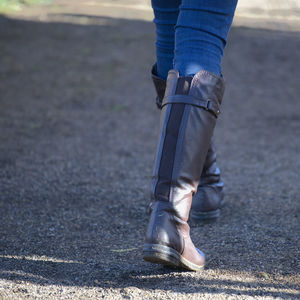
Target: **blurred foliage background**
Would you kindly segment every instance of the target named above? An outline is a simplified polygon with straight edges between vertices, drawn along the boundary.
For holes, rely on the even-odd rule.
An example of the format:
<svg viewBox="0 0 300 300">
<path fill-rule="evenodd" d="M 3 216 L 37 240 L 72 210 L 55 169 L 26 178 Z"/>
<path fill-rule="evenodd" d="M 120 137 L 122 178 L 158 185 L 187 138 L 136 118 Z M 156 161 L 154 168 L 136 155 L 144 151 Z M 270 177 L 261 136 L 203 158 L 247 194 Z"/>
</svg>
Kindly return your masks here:
<svg viewBox="0 0 300 300">
<path fill-rule="evenodd" d="M 0 0 L 0 13 L 7 13 L 15 11 L 21 11 L 24 6 L 34 4 L 47 4 L 51 3 L 51 0 Z"/>
</svg>

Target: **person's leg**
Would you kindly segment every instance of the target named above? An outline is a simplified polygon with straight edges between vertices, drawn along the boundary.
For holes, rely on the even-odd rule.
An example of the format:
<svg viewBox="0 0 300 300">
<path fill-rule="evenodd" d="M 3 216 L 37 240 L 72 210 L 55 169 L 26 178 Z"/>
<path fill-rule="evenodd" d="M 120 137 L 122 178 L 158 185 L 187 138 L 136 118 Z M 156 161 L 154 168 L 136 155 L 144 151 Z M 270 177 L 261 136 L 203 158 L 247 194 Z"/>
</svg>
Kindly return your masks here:
<svg viewBox="0 0 300 300">
<path fill-rule="evenodd" d="M 224 83 L 222 77 L 215 74 L 220 72 L 210 69 L 211 64 L 203 66 L 199 64 L 203 60 L 195 60 L 194 53 L 189 61 L 188 54 L 179 60 L 185 60 L 188 67 L 180 67 L 179 71 L 171 69 L 168 74 L 166 90 L 162 106 L 160 133 L 155 162 L 152 185 L 152 195 L 153 207 L 147 232 L 143 258 L 148 261 L 155 263 L 177 266 L 192 270 L 201 270 L 205 262 L 204 254 L 196 248 L 190 238 L 188 220 L 193 195 L 196 191 L 202 170 L 204 166 L 206 157 L 221 103 L 224 90 Z M 185 28 L 190 29 L 185 33 L 193 40 L 193 28 L 189 28 L 190 21 L 185 18 Z M 214 15 L 210 13 L 212 28 L 214 23 L 218 24 L 220 31 L 227 23 L 216 22 Z M 214 1 L 217 10 L 222 15 L 223 1 Z M 196 11 L 198 7 L 196 3 L 205 1 L 194 0 Z M 195 63 L 200 65 L 196 68 L 191 68 Z M 195 76 L 185 76 L 186 72 Z M 202 47 L 198 54 L 202 56 Z M 209 68 L 207 71 L 202 68 Z M 176 40 L 176 49 L 178 49 Z"/>
<path fill-rule="evenodd" d="M 187 75 L 194 74 L 203 69 L 216 73 L 218 76 L 221 72 L 221 62 L 226 44 L 227 37 L 232 21 L 237 1 L 238 0 L 152 0 L 152 6 L 155 18 L 154 22 L 156 26 L 156 45 L 157 67 L 157 75 L 162 78 L 166 78 L 169 70 L 174 68 L 179 70 L 180 75 Z M 176 29 L 176 48 L 174 39 L 175 27 Z M 175 59 L 174 56 L 174 48 L 175 50 Z"/>
<path fill-rule="evenodd" d="M 180 7 L 180 11 L 175 29 L 175 45 L 174 68 L 179 70 L 180 75 L 184 76 L 196 74 L 199 70 L 207 70 L 219 75 L 221 74 L 221 63 L 228 33 L 232 22 L 237 2 L 237 0 L 182 0 Z"/>
<path fill-rule="evenodd" d="M 174 47 L 175 32 L 175 28 L 179 11 L 179 5 L 181 4 L 181 0 L 152 0 L 151 2 L 154 14 L 155 17 L 153 21 L 156 27 L 156 39 L 157 75 L 164 80 L 167 76 L 170 69 L 173 69 Z"/>
<path fill-rule="evenodd" d="M 176 42 L 177 56 L 176 63 L 180 73 L 185 75 L 195 73 L 202 69 L 207 69 L 216 73 L 220 73 L 220 63 L 226 42 L 226 39 L 231 22 L 236 1 L 232 1 L 224 3 L 231 6 L 210 6 L 215 4 L 219 1 L 202 1 L 203 7 L 199 8 L 200 0 L 188 1 L 183 0 L 180 13 L 180 19 L 177 23 L 178 15 L 178 7 L 181 1 L 163 0 L 152 0 L 154 12 L 157 35 L 156 43 L 157 63 L 152 70 L 152 77 L 157 94 L 157 105 L 160 109 L 164 95 L 166 81 L 164 79 L 169 69 L 173 68 L 174 45 L 175 28 L 173 24 L 177 22 L 176 30 L 177 37 Z M 216 152 L 212 142 L 211 143 L 207 155 L 197 192 L 194 197 L 191 215 L 194 220 L 199 221 L 216 218 L 220 216 L 220 209 L 224 202 L 223 182 L 222 182 L 219 169 L 216 162 Z M 184 35 L 189 32 L 193 32 L 193 38 Z M 185 21 L 190 21 L 185 26 L 181 25 Z M 226 11 L 221 12 L 222 7 L 226 7 Z M 210 24 L 209 22 L 210 18 L 214 21 Z M 194 53 L 190 56 L 191 48 Z M 188 43 L 183 42 L 188 38 Z M 208 54 L 210 51 L 216 54 Z M 224 23 L 224 28 L 220 25 Z"/>
</svg>

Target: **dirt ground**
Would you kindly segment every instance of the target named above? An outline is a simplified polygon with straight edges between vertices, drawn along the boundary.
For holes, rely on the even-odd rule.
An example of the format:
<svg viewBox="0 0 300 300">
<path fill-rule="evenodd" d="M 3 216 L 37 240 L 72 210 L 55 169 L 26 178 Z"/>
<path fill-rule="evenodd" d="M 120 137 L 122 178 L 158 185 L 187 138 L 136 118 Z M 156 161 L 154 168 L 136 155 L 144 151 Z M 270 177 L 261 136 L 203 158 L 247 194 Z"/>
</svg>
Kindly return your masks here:
<svg viewBox="0 0 300 300">
<path fill-rule="evenodd" d="M 159 113 L 154 104 L 154 90 L 151 83 L 149 71 L 154 60 L 154 26 L 150 21 L 116 17 L 105 17 L 91 6 L 89 13 L 68 13 L 68 6 L 59 6 L 55 0 L 51 7 L 27 8 L 23 18 L 19 15 L 0 15 L 0 293 L 0 299 L 293 299 L 300 298 L 299 261 L 299 219 L 300 81 L 300 36 L 298 31 L 271 30 L 237 26 L 232 28 L 224 61 L 224 72 L 227 84 L 222 113 L 218 121 L 215 137 L 218 148 L 218 160 L 226 186 L 226 205 L 218 222 L 192 226 L 192 237 L 196 245 L 206 253 L 208 262 L 204 272 L 197 273 L 166 269 L 143 261 L 141 252 L 148 219 L 146 215 L 159 118 Z M 44 18 L 36 17 L 38 9 Z M 49 9 L 56 12 L 48 15 Z"/>
</svg>

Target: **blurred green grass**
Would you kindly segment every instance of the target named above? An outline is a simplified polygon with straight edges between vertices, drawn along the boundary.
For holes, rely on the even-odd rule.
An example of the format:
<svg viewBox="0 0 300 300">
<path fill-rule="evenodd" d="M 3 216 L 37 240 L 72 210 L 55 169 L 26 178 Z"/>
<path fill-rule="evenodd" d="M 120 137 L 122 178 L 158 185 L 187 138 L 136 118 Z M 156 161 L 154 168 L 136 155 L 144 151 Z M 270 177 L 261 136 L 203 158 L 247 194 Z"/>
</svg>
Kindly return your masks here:
<svg viewBox="0 0 300 300">
<path fill-rule="evenodd" d="M 0 13 L 8 13 L 21 11 L 24 6 L 29 5 L 44 4 L 48 4 L 52 1 L 50 0 L 0 0 Z"/>
</svg>

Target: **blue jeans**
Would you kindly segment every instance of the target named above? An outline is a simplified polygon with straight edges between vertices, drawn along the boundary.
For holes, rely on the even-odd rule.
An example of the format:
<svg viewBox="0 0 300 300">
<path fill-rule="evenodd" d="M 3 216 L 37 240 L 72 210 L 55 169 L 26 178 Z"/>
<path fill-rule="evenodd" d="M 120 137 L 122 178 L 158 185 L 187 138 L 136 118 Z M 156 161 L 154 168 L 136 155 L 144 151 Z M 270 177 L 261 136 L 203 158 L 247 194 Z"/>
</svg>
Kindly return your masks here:
<svg viewBox="0 0 300 300">
<path fill-rule="evenodd" d="M 174 68 L 178 70 L 181 76 L 193 75 L 202 70 L 208 70 L 220 76 L 222 70 L 221 63 L 225 46 L 226 46 L 227 36 L 231 26 L 235 10 L 237 4 L 237 0 L 151 0 L 155 18 L 154 22 L 156 26 L 156 45 L 157 67 L 158 77 L 166 78 L 169 70 Z"/>
</svg>

